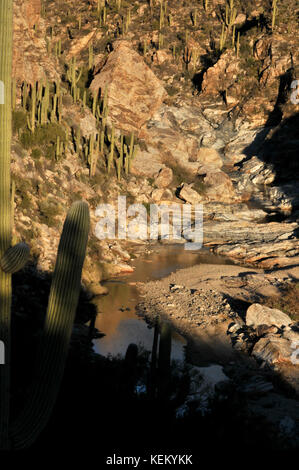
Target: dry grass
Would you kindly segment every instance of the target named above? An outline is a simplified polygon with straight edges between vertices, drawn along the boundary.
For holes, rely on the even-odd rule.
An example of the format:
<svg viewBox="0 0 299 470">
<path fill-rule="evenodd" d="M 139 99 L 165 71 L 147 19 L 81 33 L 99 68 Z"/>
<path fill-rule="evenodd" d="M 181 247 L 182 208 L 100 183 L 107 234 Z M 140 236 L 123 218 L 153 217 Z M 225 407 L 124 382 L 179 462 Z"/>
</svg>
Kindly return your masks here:
<svg viewBox="0 0 299 470">
<path fill-rule="evenodd" d="M 281 296 L 279 298 L 275 297 L 271 297 L 267 299 L 266 303 L 267 307 L 276 308 L 284 312 L 290 316 L 294 321 L 299 321 L 299 283 L 295 283 L 285 289 L 281 292 Z"/>
</svg>

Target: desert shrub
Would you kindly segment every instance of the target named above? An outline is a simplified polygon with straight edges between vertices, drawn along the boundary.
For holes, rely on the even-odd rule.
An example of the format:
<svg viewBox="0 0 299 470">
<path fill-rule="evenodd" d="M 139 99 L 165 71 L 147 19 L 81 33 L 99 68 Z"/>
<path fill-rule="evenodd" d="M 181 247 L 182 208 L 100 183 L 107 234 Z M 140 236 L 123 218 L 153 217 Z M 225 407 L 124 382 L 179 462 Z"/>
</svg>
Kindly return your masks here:
<svg viewBox="0 0 299 470">
<path fill-rule="evenodd" d="M 271 308 L 275 308 L 280 310 L 284 312 L 290 316 L 294 321 L 299 321 L 298 304 L 299 306 L 299 283 L 297 282 L 292 284 L 284 289 L 279 297 L 271 297 L 266 300 L 266 305 Z"/>
<path fill-rule="evenodd" d="M 31 157 L 35 159 L 39 159 L 41 157 L 42 153 L 40 149 L 39 148 L 36 148 L 32 149 L 31 153 Z"/>
<path fill-rule="evenodd" d="M 30 196 L 32 192 L 32 189 L 31 182 L 16 175 L 14 177 L 16 195 L 20 196 L 21 200 L 20 206 L 22 210 L 26 210 L 30 209 L 32 205 Z"/>
<path fill-rule="evenodd" d="M 21 143 L 25 149 L 33 149 L 32 154 L 32 158 L 39 158 L 43 154 L 47 158 L 53 160 L 55 159 L 56 146 L 57 140 L 58 135 L 61 142 L 66 142 L 66 136 L 65 132 L 64 127 L 56 123 L 50 123 L 44 126 L 37 127 L 33 134 L 29 129 L 25 129 L 22 133 L 20 139 Z"/>
<path fill-rule="evenodd" d="M 13 133 L 16 133 L 21 129 L 25 128 L 27 124 L 27 119 L 26 114 L 24 111 L 20 110 L 15 110 L 17 111 L 13 111 L 12 116 L 12 125 Z"/>
<path fill-rule="evenodd" d="M 56 217 L 61 213 L 60 207 L 55 203 L 51 201 L 47 200 L 39 201 L 40 220 L 44 223 L 50 227 L 54 227 L 57 223 Z"/>
</svg>

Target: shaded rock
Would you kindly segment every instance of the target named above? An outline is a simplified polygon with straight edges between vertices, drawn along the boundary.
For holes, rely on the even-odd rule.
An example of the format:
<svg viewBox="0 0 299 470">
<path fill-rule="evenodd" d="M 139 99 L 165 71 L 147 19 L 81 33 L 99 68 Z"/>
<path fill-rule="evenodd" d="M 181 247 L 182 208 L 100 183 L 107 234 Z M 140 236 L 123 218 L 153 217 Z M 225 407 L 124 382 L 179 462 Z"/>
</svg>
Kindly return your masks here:
<svg viewBox="0 0 299 470">
<path fill-rule="evenodd" d="M 256 332 L 257 336 L 262 336 L 266 334 L 272 333 L 274 334 L 278 332 L 278 328 L 277 327 L 272 325 L 272 326 L 261 324 L 263 325 L 258 325 L 256 328 Z"/>
<path fill-rule="evenodd" d="M 292 67 L 292 54 L 286 54 L 281 52 L 289 50 L 289 44 L 282 35 L 276 33 L 271 36 L 270 50 L 268 55 L 263 59 L 262 64 L 260 78 L 260 82 L 264 85 L 269 85 L 275 81 L 279 76 L 281 76 L 288 70 Z"/>
<path fill-rule="evenodd" d="M 264 60 L 269 56 L 271 49 L 271 39 L 272 38 L 267 35 L 260 38 L 256 41 L 254 45 L 254 49 L 253 54 L 254 52 L 254 57 L 259 60 Z"/>
<path fill-rule="evenodd" d="M 254 156 L 249 160 L 245 162 L 242 166 L 242 172 L 250 176 L 250 178 L 253 184 L 266 184 L 264 185 L 271 184 L 274 180 L 276 175 L 273 169 L 273 165 L 268 165 L 261 161 L 258 157 Z"/>
<path fill-rule="evenodd" d="M 290 358 L 292 353 L 291 344 L 288 340 L 275 335 L 270 334 L 265 337 L 260 339 L 255 345 L 252 351 L 252 354 L 256 359 L 264 361 L 270 365 L 283 362 L 291 362 Z"/>
<path fill-rule="evenodd" d="M 253 396 L 266 394 L 274 389 L 273 384 L 270 382 L 266 381 L 263 377 L 259 376 L 252 376 L 248 381 L 248 382 L 238 387 L 238 391 L 243 394 Z"/>
<path fill-rule="evenodd" d="M 99 295 L 107 295 L 108 293 L 109 292 L 107 287 L 100 284 L 94 284 L 96 283 L 88 285 L 88 288 L 92 295 L 96 296 Z"/>
<path fill-rule="evenodd" d="M 225 51 L 220 58 L 216 64 L 208 69 L 205 73 L 203 77 L 202 88 L 202 93 L 214 96 L 219 96 L 219 92 L 228 89 L 236 80 L 238 74 L 240 70 L 239 65 L 239 59 L 237 59 L 235 54 L 231 51 Z"/>
<path fill-rule="evenodd" d="M 283 325 L 288 325 L 292 323 L 292 321 L 289 316 L 277 309 L 273 309 L 262 305 L 257 303 L 250 306 L 247 310 L 246 315 L 246 325 L 255 327 L 259 325 L 267 325 L 269 326 L 274 325 L 279 327 Z"/>
<path fill-rule="evenodd" d="M 96 93 L 100 89 L 104 92 L 106 85 L 108 88 L 108 97 L 109 115 L 113 122 L 117 123 L 117 127 L 127 132 L 138 131 L 152 116 L 161 105 L 163 100 L 168 95 L 160 81 L 146 64 L 143 59 L 138 53 L 134 51 L 130 42 L 122 40 L 118 40 L 113 43 L 114 50 L 110 54 L 104 66 L 101 70 L 99 74 L 95 76 L 90 86 L 92 93 Z"/>
<path fill-rule="evenodd" d="M 271 203 L 268 204 L 269 209 L 278 209 L 282 212 L 291 213 L 293 206 L 296 207 L 299 201 L 299 191 L 297 185 L 289 185 L 285 187 L 271 187 L 269 190 L 268 196 Z M 290 191 L 291 192 L 293 196 L 290 195 Z"/>
<path fill-rule="evenodd" d="M 237 191 L 242 193 L 246 192 L 251 193 L 255 193 L 261 190 L 256 186 L 267 185 L 272 184 L 275 179 L 276 175 L 273 165 L 270 165 L 263 162 L 257 157 L 255 156 L 243 163 L 241 168 L 239 172 L 234 175 L 233 180 L 237 183 L 236 187 Z M 262 192 L 261 196 L 263 199 L 264 195 Z"/>
</svg>

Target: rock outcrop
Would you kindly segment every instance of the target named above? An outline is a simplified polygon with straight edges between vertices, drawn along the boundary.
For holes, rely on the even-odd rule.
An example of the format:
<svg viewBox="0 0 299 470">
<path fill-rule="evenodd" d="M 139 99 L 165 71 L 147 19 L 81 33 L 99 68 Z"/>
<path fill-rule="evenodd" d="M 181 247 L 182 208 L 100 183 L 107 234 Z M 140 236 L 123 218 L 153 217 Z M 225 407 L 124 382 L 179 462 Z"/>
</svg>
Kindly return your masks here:
<svg viewBox="0 0 299 470">
<path fill-rule="evenodd" d="M 30 83 L 43 79 L 47 76 L 54 81 L 58 81 L 60 75 L 53 65 L 53 62 L 47 51 L 45 38 L 46 30 L 46 26 L 44 21 L 41 17 L 41 0 L 34 0 L 30 1 L 24 0 L 13 1 L 14 5 L 14 22 L 13 61 L 13 75 L 21 84 L 24 80 Z"/>
<path fill-rule="evenodd" d="M 141 128 L 153 115 L 159 108 L 167 95 L 162 83 L 145 63 L 143 58 L 133 49 L 132 45 L 129 41 L 119 40 L 114 42 L 113 46 L 113 50 L 110 54 L 104 66 L 94 78 L 90 86 L 90 89 L 94 95 L 100 90 L 103 95 L 106 86 L 108 90 L 108 96 L 109 116 L 118 128 L 126 132 L 132 132 L 139 133 Z"/>
</svg>

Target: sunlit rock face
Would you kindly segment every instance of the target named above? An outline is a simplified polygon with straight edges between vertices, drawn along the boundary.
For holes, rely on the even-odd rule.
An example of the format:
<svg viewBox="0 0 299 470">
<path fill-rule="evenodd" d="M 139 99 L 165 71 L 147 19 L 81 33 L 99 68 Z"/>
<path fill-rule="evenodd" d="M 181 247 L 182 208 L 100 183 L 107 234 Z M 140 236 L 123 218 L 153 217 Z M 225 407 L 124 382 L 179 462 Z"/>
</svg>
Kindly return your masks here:
<svg viewBox="0 0 299 470">
<path fill-rule="evenodd" d="M 59 73 L 55 68 L 53 62 L 47 51 L 46 43 L 45 39 L 46 25 L 45 21 L 41 17 L 41 0 L 14 0 L 14 31 L 13 52 L 14 56 L 13 65 L 13 75 L 18 81 L 32 83 L 48 76 L 52 80 L 58 81 Z"/>
<path fill-rule="evenodd" d="M 130 42 L 120 40 L 113 43 L 113 50 L 110 54 L 105 65 L 95 77 L 91 84 L 90 88 L 93 93 L 100 89 L 104 92 L 106 85 L 108 88 L 108 96 L 109 116 L 118 128 L 128 132 L 137 131 L 149 120 L 162 103 L 167 94 L 161 82 L 146 64 L 141 56 L 133 50 Z"/>
</svg>

